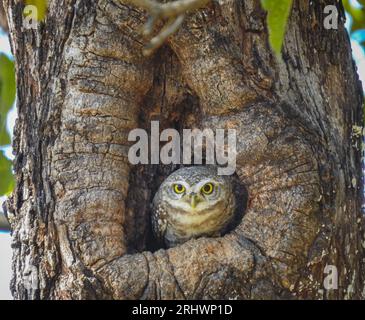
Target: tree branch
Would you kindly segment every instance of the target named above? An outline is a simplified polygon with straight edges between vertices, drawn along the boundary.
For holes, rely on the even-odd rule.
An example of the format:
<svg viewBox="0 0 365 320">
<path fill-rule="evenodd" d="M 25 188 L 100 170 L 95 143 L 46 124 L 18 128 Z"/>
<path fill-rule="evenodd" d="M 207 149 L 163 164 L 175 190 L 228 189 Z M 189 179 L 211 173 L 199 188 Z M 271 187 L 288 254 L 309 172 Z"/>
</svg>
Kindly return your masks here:
<svg viewBox="0 0 365 320">
<path fill-rule="evenodd" d="M 8 29 L 7 20 L 3 4 L 3 2 L 4 1 L 0 0 L 0 28 L 1 28 L 6 32 L 8 32 Z"/>
<path fill-rule="evenodd" d="M 6 218 L 5 217 L 4 213 L 0 211 L 0 231 L 10 231 L 10 226 Z"/>
<path fill-rule="evenodd" d="M 186 13 L 203 7 L 212 0 L 181 0 L 165 3 L 159 3 L 152 0 L 125 0 L 128 2 L 147 11 L 150 15 L 148 21 L 142 29 L 142 33 L 145 37 L 151 35 L 156 22 L 161 19 L 168 19 L 168 21 L 158 35 L 152 38 L 147 46 L 143 49 L 143 54 L 147 56 L 150 55 L 164 43 L 166 39 L 177 31 L 183 22 Z"/>
</svg>

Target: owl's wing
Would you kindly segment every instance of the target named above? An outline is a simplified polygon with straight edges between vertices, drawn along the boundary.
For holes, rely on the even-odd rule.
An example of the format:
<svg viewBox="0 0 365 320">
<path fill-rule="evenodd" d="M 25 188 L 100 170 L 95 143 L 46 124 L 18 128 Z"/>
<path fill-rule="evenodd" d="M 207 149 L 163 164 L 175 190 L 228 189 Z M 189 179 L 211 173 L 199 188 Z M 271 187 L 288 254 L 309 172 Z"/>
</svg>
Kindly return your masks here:
<svg viewBox="0 0 365 320">
<path fill-rule="evenodd" d="M 167 227 L 167 214 L 162 205 L 163 204 L 154 201 L 153 203 L 152 212 L 152 227 L 154 234 L 156 238 L 159 242 L 164 243 L 164 240 Z"/>
</svg>

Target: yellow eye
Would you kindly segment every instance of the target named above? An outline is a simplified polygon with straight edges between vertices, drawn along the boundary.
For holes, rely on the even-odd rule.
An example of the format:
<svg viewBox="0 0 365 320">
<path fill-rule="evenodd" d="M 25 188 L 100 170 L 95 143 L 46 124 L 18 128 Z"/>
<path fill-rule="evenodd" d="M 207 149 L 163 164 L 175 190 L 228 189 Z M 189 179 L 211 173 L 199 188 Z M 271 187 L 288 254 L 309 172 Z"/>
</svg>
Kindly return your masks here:
<svg viewBox="0 0 365 320">
<path fill-rule="evenodd" d="M 214 187 L 212 183 L 208 183 L 204 185 L 201 189 L 201 190 L 204 194 L 208 195 L 212 193 L 214 189 Z"/>
<path fill-rule="evenodd" d="M 173 187 L 173 189 L 176 194 L 180 194 L 184 192 L 185 192 L 185 187 L 181 184 L 174 184 Z"/>
</svg>

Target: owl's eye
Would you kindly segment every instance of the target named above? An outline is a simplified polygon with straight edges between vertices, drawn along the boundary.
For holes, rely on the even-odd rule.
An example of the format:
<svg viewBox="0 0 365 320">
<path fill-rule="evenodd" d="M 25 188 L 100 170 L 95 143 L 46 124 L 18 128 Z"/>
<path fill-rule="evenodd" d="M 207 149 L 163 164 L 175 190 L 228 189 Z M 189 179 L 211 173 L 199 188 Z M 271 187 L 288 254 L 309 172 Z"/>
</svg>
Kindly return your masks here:
<svg viewBox="0 0 365 320">
<path fill-rule="evenodd" d="M 173 189 L 176 194 L 180 194 L 184 192 L 185 192 L 185 187 L 181 184 L 174 184 L 173 187 Z"/>
<path fill-rule="evenodd" d="M 204 194 L 209 195 L 213 192 L 214 188 L 213 184 L 212 183 L 208 183 L 204 185 L 201 189 L 201 190 Z"/>
</svg>

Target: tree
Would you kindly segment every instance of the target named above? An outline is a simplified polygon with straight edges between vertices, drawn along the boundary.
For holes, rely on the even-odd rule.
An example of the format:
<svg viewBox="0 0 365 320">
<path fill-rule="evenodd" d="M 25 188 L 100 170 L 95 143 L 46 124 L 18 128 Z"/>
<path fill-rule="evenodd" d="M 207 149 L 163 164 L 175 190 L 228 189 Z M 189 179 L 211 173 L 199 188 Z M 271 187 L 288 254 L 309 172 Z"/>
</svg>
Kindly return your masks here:
<svg viewBox="0 0 365 320">
<path fill-rule="evenodd" d="M 46 20 L 34 29 L 23 29 L 23 2 L 15 0 L 4 0 L 12 46 L 16 61 L 18 106 L 19 115 L 14 137 L 16 187 L 6 206 L 7 215 L 12 224 L 14 245 L 12 292 L 17 299 L 145 298 L 150 299 L 181 298 L 293 298 L 364 299 L 364 219 L 361 212 L 362 192 L 362 91 L 351 56 L 350 42 L 343 25 L 344 13 L 341 5 L 333 1 L 294 1 L 289 21 L 281 59 L 276 58 L 269 46 L 265 12 L 257 0 L 213 2 L 187 17 L 183 25 L 153 56 L 142 56 L 143 41 L 138 31 L 148 17 L 143 11 L 117 0 L 72 0 L 50 1 Z M 128 132 L 137 127 L 148 129 L 152 119 L 159 119 L 161 128 L 233 128 L 237 130 L 237 177 L 242 185 L 237 198 L 249 196 L 242 220 L 233 231 L 221 238 L 200 238 L 168 250 L 153 250 L 150 245 L 149 203 L 160 182 L 175 168 L 168 166 L 133 166 L 128 163 Z M 338 31 L 324 29 L 324 5 L 335 5 L 339 13 Z M 338 269 L 338 289 L 325 287 L 329 265 Z"/>
</svg>

